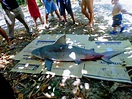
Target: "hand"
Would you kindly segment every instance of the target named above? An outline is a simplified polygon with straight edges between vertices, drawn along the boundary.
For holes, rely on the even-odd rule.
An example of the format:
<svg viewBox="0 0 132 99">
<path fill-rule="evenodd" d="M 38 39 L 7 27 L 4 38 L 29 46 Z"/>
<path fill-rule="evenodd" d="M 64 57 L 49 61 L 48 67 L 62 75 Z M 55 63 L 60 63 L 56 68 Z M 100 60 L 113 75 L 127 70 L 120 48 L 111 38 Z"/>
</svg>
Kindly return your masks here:
<svg viewBox="0 0 132 99">
<path fill-rule="evenodd" d="M 132 13 L 128 14 L 132 16 Z"/>
</svg>

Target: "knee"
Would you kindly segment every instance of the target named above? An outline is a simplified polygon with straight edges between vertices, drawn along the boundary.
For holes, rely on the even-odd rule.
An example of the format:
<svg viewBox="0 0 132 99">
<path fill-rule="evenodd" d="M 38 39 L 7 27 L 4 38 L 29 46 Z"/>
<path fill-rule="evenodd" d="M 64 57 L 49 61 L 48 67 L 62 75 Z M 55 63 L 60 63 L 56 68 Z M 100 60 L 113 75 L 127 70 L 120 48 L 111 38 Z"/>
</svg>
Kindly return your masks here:
<svg viewBox="0 0 132 99">
<path fill-rule="evenodd" d="M 95 12 L 92 10 L 88 10 L 89 13 L 92 14 Z"/>
<path fill-rule="evenodd" d="M 86 14 L 86 10 L 82 10 L 80 11 L 84 14 Z"/>
</svg>

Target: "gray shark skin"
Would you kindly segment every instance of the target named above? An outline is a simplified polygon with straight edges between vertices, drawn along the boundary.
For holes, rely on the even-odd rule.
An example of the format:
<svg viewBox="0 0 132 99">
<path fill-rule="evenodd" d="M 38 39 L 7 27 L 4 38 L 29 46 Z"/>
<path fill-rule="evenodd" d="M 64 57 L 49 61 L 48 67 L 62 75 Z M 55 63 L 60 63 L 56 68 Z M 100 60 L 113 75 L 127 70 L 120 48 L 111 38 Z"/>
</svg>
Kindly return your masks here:
<svg viewBox="0 0 132 99">
<path fill-rule="evenodd" d="M 115 63 L 110 60 L 110 58 L 111 58 L 120 54 L 124 52 L 125 51 L 109 51 L 102 53 L 97 53 L 93 50 L 95 49 L 86 49 L 75 46 L 69 45 L 71 44 L 66 44 L 66 35 L 62 35 L 54 44 L 48 45 L 38 48 L 34 49 L 31 53 L 33 55 L 37 57 L 45 60 L 45 66 L 49 72 L 50 71 L 51 71 L 53 61 L 57 61 L 70 62 L 74 62 L 78 64 L 79 64 L 84 61 L 91 61 L 102 60 L 108 63 L 108 64 Z"/>
</svg>

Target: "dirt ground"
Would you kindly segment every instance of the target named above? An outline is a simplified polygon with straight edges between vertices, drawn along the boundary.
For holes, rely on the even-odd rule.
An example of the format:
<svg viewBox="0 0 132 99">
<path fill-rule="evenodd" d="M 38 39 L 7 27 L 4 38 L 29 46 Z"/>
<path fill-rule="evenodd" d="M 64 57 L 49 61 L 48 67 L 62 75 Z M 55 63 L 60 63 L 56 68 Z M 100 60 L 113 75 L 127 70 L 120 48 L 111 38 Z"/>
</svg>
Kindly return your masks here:
<svg viewBox="0 0 132 99">
<path fill-rule="evenodd" d="M 112 18 L 111 13 L 112 7 L 110 2 L 99 0 L 95 0 L 95 6 L 94 10 L 95 14 L 94 27 L 94 31 L 91 31 L 91 29 L 85 27 L 88 21 L 82 14 L 81 11 L 80 6 L 79 6 L 77 1 L 73 1 L 72 4 L 73 9 L 75 17 L 77 23 L 73 25 L 70 17 L 68 14 L 68 19 L 69 23 L 67 25 L 58 21 L 58 17 L 57 19 L 55 15 L 53 19 L 50 15 L 49 21 L 50 25 L 50 29 L 42 29 L 42 25 L 39 25 L 38 29 L 35 29 L 33 21 L 29 14 L 28 10 L 26 5 L 21 6 L 24 13 L 26 19 L 30 26 L 33 27 L 34 32 L 31 38 L 25 30 L 21 23 L 19 23 L 16 19 L 15 32 L 15 39 L 11 42 L 15 45 L 15 49 L 11 50 L 9 50 L 5 41 L 6 40 L 3 40 L 1 45 L 0 46 L 0 72 L 2 72 L 8 81 L 9 81 L 13 88 L 17 99 L 45 99 L 49 98 L 56 99 L 107 99 L 105 98 L 112 99 L 132 99 L 132 86 L 131 84 L 116 82 L 108 81 L 93 79 L 85 77 L 79 78 L 70 78 L 66 79 L 66 82 L 64 86 L 61 82 L 64 78 L 63 77 L 48 75 L 43 75 L 41 74 L 37 75 L 20 73 L 16 73 L 10 72 L 10 69 L 15 66 L 15 64 L 19 61 L 15 61 L 10 57 L 12 57 L 18 53 L 27 45 L 39 35 L 44 34 L 74 34 L 89 35 L 90 37 L 89 39 L 90 41 L 103 39 L 108 41 L 113 40 L 129 40 L 132 44 L 132 16 L 126 15 L 124 15 L 123 23 L 126 27 L 126 28 L 123 33 L 118 33 L 115 35 L 110 35 L 109 33 L 112 29 L 111 25 L 112 23 Z M 1 23 L 0 24 L 7 32 L 7 27 L 2 18 L 0 18 Z M 43 17 L 43 14 L 44 8 L 41 5 L 40 10 L 41 13 Z M 75 85 L 72 84 L 75 82 L 79 83 Z M 127 68 L 130 72 L 132 68 Z M 128 7 L 125 4 L 126 8 Z M 129 74 L 132 75 L 132 72 Z"/>
</svg>

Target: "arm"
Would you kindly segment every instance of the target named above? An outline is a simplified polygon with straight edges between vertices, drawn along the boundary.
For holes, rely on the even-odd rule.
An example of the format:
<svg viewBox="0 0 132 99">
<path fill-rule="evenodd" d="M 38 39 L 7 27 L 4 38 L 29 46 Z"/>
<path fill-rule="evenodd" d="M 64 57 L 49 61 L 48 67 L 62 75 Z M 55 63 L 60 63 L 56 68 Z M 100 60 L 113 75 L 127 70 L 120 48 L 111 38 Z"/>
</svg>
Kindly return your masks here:
<svg viewBox="0 0 132 99">
<path fill-rule="evenodd" d="M 132 13 L 128 12 L 126 9 L 122 9 L 121 11 L 123 14 L 127 14 L 132 15 Z"/>
<path fill-rule="evenodd" d="M 127 14 L 132 15 L 132 13 L 129 12 L 120 5 L 120 10 L 123 14 Z"/>
</svg>

